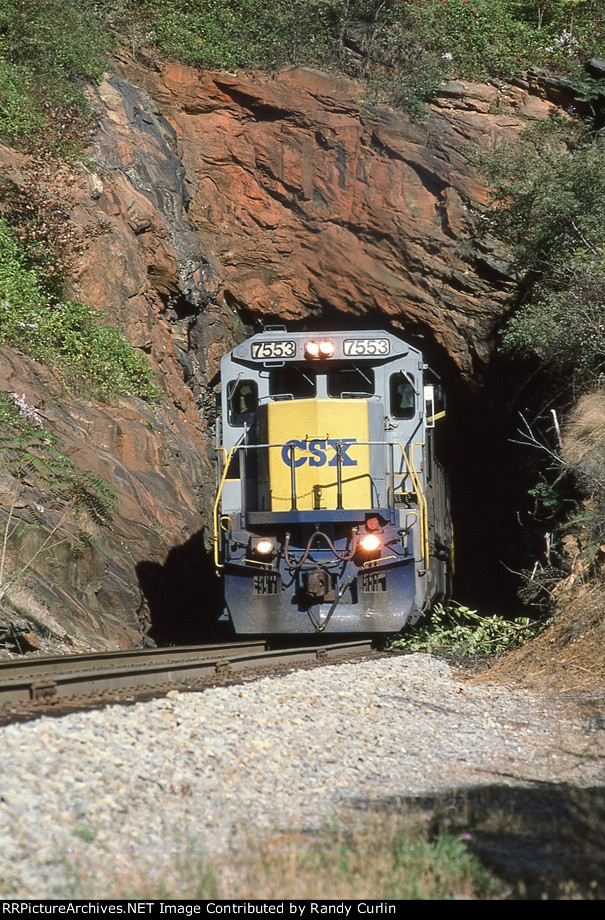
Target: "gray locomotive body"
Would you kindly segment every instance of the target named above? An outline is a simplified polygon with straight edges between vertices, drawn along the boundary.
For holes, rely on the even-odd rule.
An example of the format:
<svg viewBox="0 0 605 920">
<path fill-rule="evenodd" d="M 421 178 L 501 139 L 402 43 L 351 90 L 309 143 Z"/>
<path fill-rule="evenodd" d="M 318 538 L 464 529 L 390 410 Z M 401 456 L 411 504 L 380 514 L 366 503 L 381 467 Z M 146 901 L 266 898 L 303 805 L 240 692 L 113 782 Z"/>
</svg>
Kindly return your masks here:
<svg viewBox="0 0 605 920">
<path fill-rule="evenodd" d="M 226 613 L 239 635 L 343 633 L 392 633 L 418 618 L 436 600 L 447 596 L 451 577 L 452 531 L 446 475 L 435 454 L 434 433 L 444 414 L 440 387 L 418 351 L 390 333 L 377 331 L 290 333 L 283 327 L 269 327 L 227 353 L 221 364 L 221 421 L 217 444 L 219 463 L 214 518 L 214 562 L 223 575 Z"/>
</svg>

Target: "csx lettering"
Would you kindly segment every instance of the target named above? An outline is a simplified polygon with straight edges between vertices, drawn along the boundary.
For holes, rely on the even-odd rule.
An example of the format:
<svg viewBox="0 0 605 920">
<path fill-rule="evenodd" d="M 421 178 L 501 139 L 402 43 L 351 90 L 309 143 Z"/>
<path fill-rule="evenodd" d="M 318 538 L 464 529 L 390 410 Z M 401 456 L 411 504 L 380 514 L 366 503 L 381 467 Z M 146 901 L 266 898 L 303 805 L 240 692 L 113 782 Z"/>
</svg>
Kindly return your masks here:
<svg viewBox="0 0 605 920">
<path fill-rule="evenodd" d="M 290 467 L 294 464 L 295 469 L 307 463 L 310 467 L 321 467 L 325 465 L 332 467 L 338 466 L 338 448 L 340 447 L 341 466 L 357 466 L 359 462 L 350 456 L 348 452 L 352 444 L 356 443 L 356 439 L 314 439 L 307 442 L 302 440 L 292 440 L 283 446 L 281 453 L 283 462 Z M 333 453 L 328 461 L 328 452 Z M 290 445 L 295 447 L 293 452 Z M 304 455 L 300 455 L 304 451 Z"/>
</svg>

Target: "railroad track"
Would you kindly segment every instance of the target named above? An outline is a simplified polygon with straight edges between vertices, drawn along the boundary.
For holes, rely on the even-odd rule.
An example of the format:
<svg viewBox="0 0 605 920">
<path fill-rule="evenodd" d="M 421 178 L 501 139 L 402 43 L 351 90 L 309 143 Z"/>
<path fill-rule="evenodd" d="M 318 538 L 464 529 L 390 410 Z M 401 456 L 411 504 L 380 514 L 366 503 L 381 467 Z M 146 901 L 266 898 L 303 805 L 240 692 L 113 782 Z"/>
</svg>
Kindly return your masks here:
<svg viewBox="0 0 605 920">
<path fill-rule="evenodd" d="M 174 688 L 192 688 L 211 677 L 229 677 L 244 671 L 276 666 L 291 665 L 366 654 L 373 648 L 370 640 L 360 640 L 317 646 L 268 650 L 263 642 L 178 647 L 119 652 L 109 652 L 14 661 L 0 664 L 0 708 L 27 707 L 29 711 L 59 704 L 85 702 L 111 694 L 133 693 L 137 695 L 151 695 Z"/>
</svg>

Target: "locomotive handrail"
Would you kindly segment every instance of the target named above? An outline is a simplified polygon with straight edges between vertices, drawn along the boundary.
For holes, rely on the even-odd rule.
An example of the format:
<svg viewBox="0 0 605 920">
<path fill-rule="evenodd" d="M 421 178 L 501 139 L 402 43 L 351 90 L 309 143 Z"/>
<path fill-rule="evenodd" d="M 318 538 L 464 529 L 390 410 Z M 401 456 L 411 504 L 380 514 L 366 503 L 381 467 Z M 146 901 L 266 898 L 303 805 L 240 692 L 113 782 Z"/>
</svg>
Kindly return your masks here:
<svg viewBox="0 0 605 920">
<path fill-rule="evenodd" d="M 213 551 L 215 566 L 219 569 L 225 567 L 220 560 L 220 535 L 219 531 L 220 505 L 223 489 L 226 482 L 231 461 L 236 451 L 241 450 L 284 447 L 286 444 L 260 444 L 238 443 L 230 448 L 228 453 L 223 445 L 217 449 L 226 454 L 224 467 L 218 488 L 213 508 Z"/>
<path fill-rule="evenodd" d="M 429 569 L 430 555 L 428 511 L 428 503 L 414 461 L 414 447 L 424 448 L 423 442 L 415 442 L 409 445 L 409 456 L 404 445 L 401 441 L 386 442 L 380 441 L 357 441 L 356 446 L 377 446 L 390 448 L 391 466 L 390 474 L 392 485 L 393 503 L 394 501 L 394 466 L 393 447 L 398 446 L 402 453 L 406 469 L 406 476 L 409 475 L 418 503 L 419 513 L 420 541 L 425 568 Z M 220 504 L 223 490 L 233 457 L 238 450 L 251 450 L 289 448 L 291 463 L 291 510 L 297 509 L 294 455 L 298 447 L 291 442 L 259 444 L 240 443 L 231 447 L 228 453 L 224 447 L 219 448 L 226 454 L 224 467 L 213 508 L 214 552 L 214 559 L 217 569 L 223 568 L 220 551 Z M 342 459 L 341 452 L 337 450 L 337 509 L 342 509 Z M 245 469 L 242 478 L 242 489 L 245 493 Z M 305 443 L 315 439 L 304 438 Z"/>
<path fill-rule="evenodd" d="M 420 515 L 420 536 L 423 556 L 425 564 L 425 568 L 428 569 L 430 564 L 429 526 L 428 519 L 428 502 L 418 475 L 414 461 L 414 447 L 424 448 L 423 442 L 415 442 L 410 445 L 410 452 L 409 457 L 404 446 L 401 442 L 397 441 L 396 444 L 400 447 L 415 491 L 417 496 Z"/>
<path fill-rule="evenodd" d="M 419 500 L 419 510 L 421 510 L 421 518 L 424 517 L 424 521 L 421 527 L 421 533 L 424 532 L 424 540 L 423 544 L 424 548 L 425 567 L 428 569 L 430 565 L 429 519 L 428 508 L 428 501 L 417 472 L 414 459 L 414 447 L 418 447 L 423 451 L 425 447 L 424 442 L 413 442 L 410 447 L 410 459 L 412 468 L 417 481 Z"/>
<path fill-rule="evenodd" d="M 220 545 L 219 522 L 219 510 L 222 493 L 233 454 L 238 449 L 238 445 L 234 445 L 226 454 L 225 463 L 223 471 L 217 491 L 217 493 L 213 508 L 213 554 L 216 567 L 220 569 L 224 567 L 220 559 Z M 219 449 L 225 451 L 224 446 Z"/>
</svg>

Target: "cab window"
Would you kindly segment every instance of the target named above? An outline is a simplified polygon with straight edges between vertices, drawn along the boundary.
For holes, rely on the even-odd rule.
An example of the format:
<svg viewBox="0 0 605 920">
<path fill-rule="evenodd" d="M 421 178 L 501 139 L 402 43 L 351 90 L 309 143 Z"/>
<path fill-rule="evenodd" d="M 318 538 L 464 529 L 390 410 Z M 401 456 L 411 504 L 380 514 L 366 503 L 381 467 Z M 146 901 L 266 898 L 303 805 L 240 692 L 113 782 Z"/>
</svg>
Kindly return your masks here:
<svg viewBox="0 0 605 920">
<path fill-rule="evenodd" d="M 269 375 L 269 389 L 271 397 L 286 399 L 297 399 L 314 398 L 317 392 L 316 379 L 316 374 L 308 368 L 302 368 L 294 364 L 288 364 L 283 367 L 272 369 Z"/>
<path fill-rule="evenodd" d="M 409 419 L 414 417 L 416 410 L 416 395 L 412 376 L 406 376 L 401 373 L 391 375 L 390 382 L 390 414 L 397 419 Z"/>
<path fill-rule="evenodd" d="M 249 425 L 254 419 L 254 415 L 258 405 L 258 389 L 257 382 L 253 380 L 240 380 L 236 382 L 234 380 L 229 384 L 228 391 L 230 393 L 228 401 L 229 415 L 229 424 L 235 427 L 242 427 L 246 421 Z"/>
<path fill-rule="evenodd" d="M 374 372 L 370 369 L 363 369 L 352 367 L 335 368 L 331 366 L 327 376 L 327 387 L 329 397 L 336 398 L 366 396 L 374 394 Z"/>
</svg>

